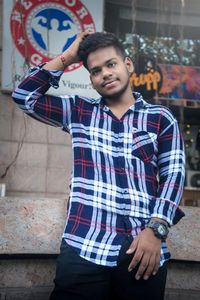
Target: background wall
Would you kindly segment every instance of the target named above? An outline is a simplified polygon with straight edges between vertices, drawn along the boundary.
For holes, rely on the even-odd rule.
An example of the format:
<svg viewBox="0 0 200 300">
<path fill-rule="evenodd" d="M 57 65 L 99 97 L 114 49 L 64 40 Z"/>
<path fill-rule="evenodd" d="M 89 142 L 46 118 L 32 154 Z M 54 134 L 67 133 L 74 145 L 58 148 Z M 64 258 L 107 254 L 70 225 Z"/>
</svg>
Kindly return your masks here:
<svg viewBox="0 0 200 300">
<path fill-rule="evenodd" d="M 70 137 L 59 129 L 40 123 L 24 115 L 16 106 L 13 102 L 10 94 L 6 94 L 0 91 L 0 183 L 6 183 L 7 195 L 23 196 L 32 195 L 38 196 L 57 197 L 65 198 L 68 197 L 68 185 L 71 169 L 71 144 Z M 2 0 L 0 0 L 0 56 L 0 71 L 1 73 L 2 57 Z M 10 166 L 5 177 L 1 178 L 5 173 L 8 166 Z"/>
</svg>

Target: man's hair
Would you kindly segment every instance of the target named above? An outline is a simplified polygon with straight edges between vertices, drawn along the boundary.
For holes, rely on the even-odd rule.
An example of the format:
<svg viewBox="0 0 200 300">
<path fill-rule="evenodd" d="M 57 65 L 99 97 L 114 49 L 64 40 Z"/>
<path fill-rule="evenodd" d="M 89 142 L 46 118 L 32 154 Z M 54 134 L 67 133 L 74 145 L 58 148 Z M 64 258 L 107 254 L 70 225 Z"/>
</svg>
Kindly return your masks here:
<svg viewBox="0 0 200 300">
<path fill-rule="evenodd" d="M 124 58 L 127 56 L 124 48 L 122 44 L 114 34 L 110 33 L 107 33 L 97 32 L 90 35 L 89 35 L 80 43 L 78 51 L 78 55 L 84 66 L 88 69 L 87 61 L 88 57 L 89 54 L 101 48 L 109 47 L 113 47 L 116 51 L 119 54 Z"/>
</svg>

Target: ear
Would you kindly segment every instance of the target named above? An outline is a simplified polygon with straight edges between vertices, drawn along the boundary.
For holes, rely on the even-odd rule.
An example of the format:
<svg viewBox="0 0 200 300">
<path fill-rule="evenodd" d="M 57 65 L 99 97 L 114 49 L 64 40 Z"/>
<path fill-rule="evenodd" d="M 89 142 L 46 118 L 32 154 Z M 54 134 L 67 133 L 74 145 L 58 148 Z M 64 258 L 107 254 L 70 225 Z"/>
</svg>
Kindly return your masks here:
<svg viewBox="0 0 200 300">
<path fill-rule="evenodd" d="M 125 60 L 124 61 L 126 65 L 128 71 L 131 75 L 134 71 L 134 66 L 132 61 L 130 57 L 125 57 Z"/>
</svg>

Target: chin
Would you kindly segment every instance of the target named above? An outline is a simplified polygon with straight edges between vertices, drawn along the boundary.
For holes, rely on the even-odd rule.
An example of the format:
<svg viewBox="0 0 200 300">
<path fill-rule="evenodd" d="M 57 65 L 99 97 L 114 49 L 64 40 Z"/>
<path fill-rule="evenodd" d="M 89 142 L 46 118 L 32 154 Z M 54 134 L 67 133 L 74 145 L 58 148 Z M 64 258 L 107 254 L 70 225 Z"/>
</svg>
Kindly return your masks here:
<svg viewBox="0 0 200 300">
<path fill-rule="evenodd" d="M 123 84 L 121 81 L 121 85 L 119 82 L 119 85 L 115 87 L 111 88 L 107 90 L 102 88 L 96 88 L 96 91 L 103 97 L 108 99 L 112 101 L 116 101 L 126 92 L 130 85 L 129 77 L 128 77 L 126 82 L 125 80 Z"/>
<path fill-rule="evenodd" d="M 127 86 L 124 87 L 118 90 L 114 90 L 113 88 L 113 91 L 107 92 L 100 92 L 99 90 L 99 94 L 103 97 L 108 99 L 112 101 L 116 101 L 123 95 L 127 88 Z"/>
</svg>

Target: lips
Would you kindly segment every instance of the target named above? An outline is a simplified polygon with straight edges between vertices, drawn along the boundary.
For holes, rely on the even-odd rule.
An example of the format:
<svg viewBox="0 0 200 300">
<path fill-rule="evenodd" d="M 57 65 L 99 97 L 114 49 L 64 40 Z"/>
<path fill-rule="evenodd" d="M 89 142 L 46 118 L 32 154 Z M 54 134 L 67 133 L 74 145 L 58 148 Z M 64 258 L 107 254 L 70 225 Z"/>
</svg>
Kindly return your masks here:
<svg viewBox="0 0 200 300">
<path fill-rule="evenodd" d="M 116 82 L 118 80 L 114 79 L 112 80 L 111 80 L 103 82 L 102 87 L 110 86 Z"/>
</svg>

